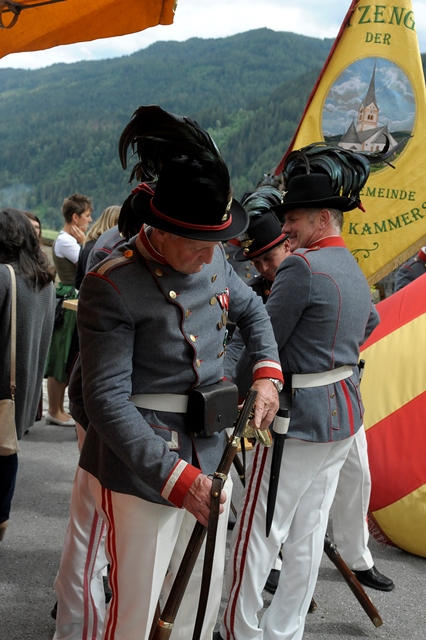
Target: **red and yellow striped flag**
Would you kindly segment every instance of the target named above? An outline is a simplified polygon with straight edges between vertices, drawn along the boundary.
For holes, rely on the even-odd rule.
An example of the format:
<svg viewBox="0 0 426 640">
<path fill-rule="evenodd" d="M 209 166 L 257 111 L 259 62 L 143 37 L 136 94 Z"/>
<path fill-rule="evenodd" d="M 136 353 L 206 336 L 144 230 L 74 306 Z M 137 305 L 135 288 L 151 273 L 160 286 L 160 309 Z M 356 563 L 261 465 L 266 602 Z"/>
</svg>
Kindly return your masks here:
<svg viewBox="0 0 426 640">
<path fill-rule="evenodd" d="M 360 151 L 381 151 L 388 139 L 395 153 L 392 162 L 395 168 L 385 166 L 372 172 L 361 196 L 366 213 L 356 210 L 346 213 L 343 234 L 346 243 L 359 263 L 370 284 L 373 284 L 414 254 L 426 241 L 426 174 L 423 161 L 426 138 L 426 99 L 425 84 L 415 26 L 415 18 L 410 0 L 384 0 L 379 4 L 366 3 L 354 0 L 351 4 L 340 31 L 309 99 L 297 131 L 276 173 L 280 173 L 286 156 L 292 150 L 322 140 Z"/>
<path fill-rule="evenodd" d="M 372 484 L 370 511 L 373 520 L 385 537 L 395 545 L 411 553 L 426 557 L 426 329 L 426 273 L 376 306 L 382 321 L 364 345 L 361 354 L 366 363 L 361 386 L 365 412 L 365 424 L 367 436 Z"/>
</svg>

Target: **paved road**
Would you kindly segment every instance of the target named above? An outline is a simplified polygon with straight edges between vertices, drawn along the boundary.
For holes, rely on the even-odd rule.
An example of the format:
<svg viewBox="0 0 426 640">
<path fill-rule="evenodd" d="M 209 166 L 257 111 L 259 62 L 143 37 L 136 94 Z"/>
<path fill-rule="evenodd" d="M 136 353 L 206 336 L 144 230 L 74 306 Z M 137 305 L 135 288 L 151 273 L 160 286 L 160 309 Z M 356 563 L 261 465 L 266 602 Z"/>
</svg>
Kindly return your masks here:
<svg viewBox="0 0 426 640">
<path fill-rule="evenodd" d="M 49 615 L 55 600 L 53 582 L 57 568 L 68 515 L 70 490 L 77 461 L 77 445 L 74 428 L 46 426 L 43 419 L 32 427 L 21 443 L 20 466 L 10 525 L 0 546 L 0 640 L 51 640 L 54 632 L 54 622 Z M 374 627 L 328 558 L 324 555 L 315 596 L 318 606 L 316 613 L 308 615 L 304 640 L 330 640 L 334 639 L 353 640 L 368 638 L 396 640 L 426 640 L 426 559 L 413 556 L 396 549 L 381 546 L 373 540 L 370 545 L 379 570 L 393 578 L 397 586 L 392 593 L 368 592 L 385 622 L 379 629 Z M 271 598 L 265 591 L 265 607 Z"/>
</svg>

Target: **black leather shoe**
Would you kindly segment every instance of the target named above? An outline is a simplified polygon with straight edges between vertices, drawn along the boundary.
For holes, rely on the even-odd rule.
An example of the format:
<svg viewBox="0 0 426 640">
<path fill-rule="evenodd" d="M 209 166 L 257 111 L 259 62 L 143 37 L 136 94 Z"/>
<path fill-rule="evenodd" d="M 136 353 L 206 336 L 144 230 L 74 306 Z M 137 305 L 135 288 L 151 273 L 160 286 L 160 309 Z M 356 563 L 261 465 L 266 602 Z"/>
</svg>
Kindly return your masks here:
<svg viewBox="0 0 426 640">
<path fill-rule="evenodd" d="M 56 602 L 51 611 L 51 617 L 56 621 L 57 613 L 58 602 Z"/>
<path fill-rule="evenodd" d="M 270 573 L 264 588 L 267 591 L 272 594 L 276 594 L 275 593 L 277 589 L 280 576 L 280 570 L 274 569 L 272 569 Z"/>
<path fill-rule="evenodd" d="M 363 571 L 353 571 L 353 572 L 361 584 L 368 587 L 378 590 L 385 591 L 389 591 L 393 590 L 395 585 L 391 579 L 385 576 L 378 571 L 373 564 L 373 567 L 367 570 Z"/>
</svg>

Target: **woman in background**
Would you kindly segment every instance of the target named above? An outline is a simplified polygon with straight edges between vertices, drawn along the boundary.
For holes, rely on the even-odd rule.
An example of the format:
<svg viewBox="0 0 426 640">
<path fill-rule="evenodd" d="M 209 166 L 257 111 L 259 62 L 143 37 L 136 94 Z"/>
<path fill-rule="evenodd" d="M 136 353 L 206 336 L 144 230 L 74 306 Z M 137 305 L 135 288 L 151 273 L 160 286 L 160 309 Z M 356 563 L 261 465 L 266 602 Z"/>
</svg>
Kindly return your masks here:
<svg viewBox="0 0 426 640">
<path fill-rule="evenodd" d="M 86 236 L 80 252 L 76 270 L 75 281 L 75 287 L 78 291 L 80 287 L 85 274 L 87 270 L 88 258 L 96 241 L 104 232 L 117 225 L 121 207 L 117 205 L 111 205 L 105 209 L 89 230 Z"/>
<path fill-rule="evenodd" d="M 22 211 L 29 220 L 35 230 L 36 234 L 39 239 L 40 243 L 41 241 L 42 229 L 41 222 L 37 215 L 31 212 L 27 211 Z"/>
<path fill-rule="evenodd" d="M 10 366 L 11 330 L 10 321 L 11 299 L 11 278 L 6 263 L 12 266 L 16 274 L 17 296 L 16 374 L 15 415 L 18 441 L 24 432 L 33 424 L 41 391 L 44 368 L 52 332 L 55 305 L 54 272 L 41 248 L 35 230 L 23 212 L 13 209 L 2 209 L 0 213 L 0 350 L 3 360 L 3 365 L 0 370 L 0 399 L 10 398 Z M 0 456 L 0 540 L 3 539 L 8 522 L 15 485 L 18 466 L 18 454 L 7 456 Z"/>
<path fill-rule="evenodd" d="M 76 269 L 82 244 L 85 238 L 85 233 L 92 220 L 91 216 L 93 209 L 92 201 L 89 197 L 76 193 L 65 199 L 62 206 L 62 211 L 65 223 L 52 247 L 52 257 L 59 281 L 56 292 L 57 297 L 75 299 L 77 295 L 74 284 Z M 75 426 L 75 422 L 64 409 L 64 397 L 69 373 L 68 366 L 70 351 L 76 327 L 76 315 L 75 311 L 64 309 L 63 324 L 54 328 L 45 374 L 47 378 L 47 390 L 49 407 L 45 417 L 46 423 L 62 426 Z"/>
</svg>

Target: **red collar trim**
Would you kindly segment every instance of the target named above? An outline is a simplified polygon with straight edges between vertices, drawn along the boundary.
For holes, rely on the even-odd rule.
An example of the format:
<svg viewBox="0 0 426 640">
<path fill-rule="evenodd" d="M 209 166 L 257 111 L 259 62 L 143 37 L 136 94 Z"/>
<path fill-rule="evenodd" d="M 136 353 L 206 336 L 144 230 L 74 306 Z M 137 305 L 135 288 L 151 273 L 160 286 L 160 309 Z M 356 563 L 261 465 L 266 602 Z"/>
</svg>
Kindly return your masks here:
<svg viewBox="0 0 426 640">
<path fill-rule="evenodd" d="M 144 248 L 153 259 L 163 265 L 168 265 L 168 263 L 162 254 L 161 254 L 154 248 L 149 239 L 146 233 L 147 227 L 145 224 L 141 228 L 136 244 L 140 241 Z"/>
<path fill-rule="evenodd" d="M 345 247 L 346 249 L 346 244 L 341 236 L 330 236 L 321 239 L 311 244 L 308 248 L 311 249 L 329 247 Z"/>
</svg>

